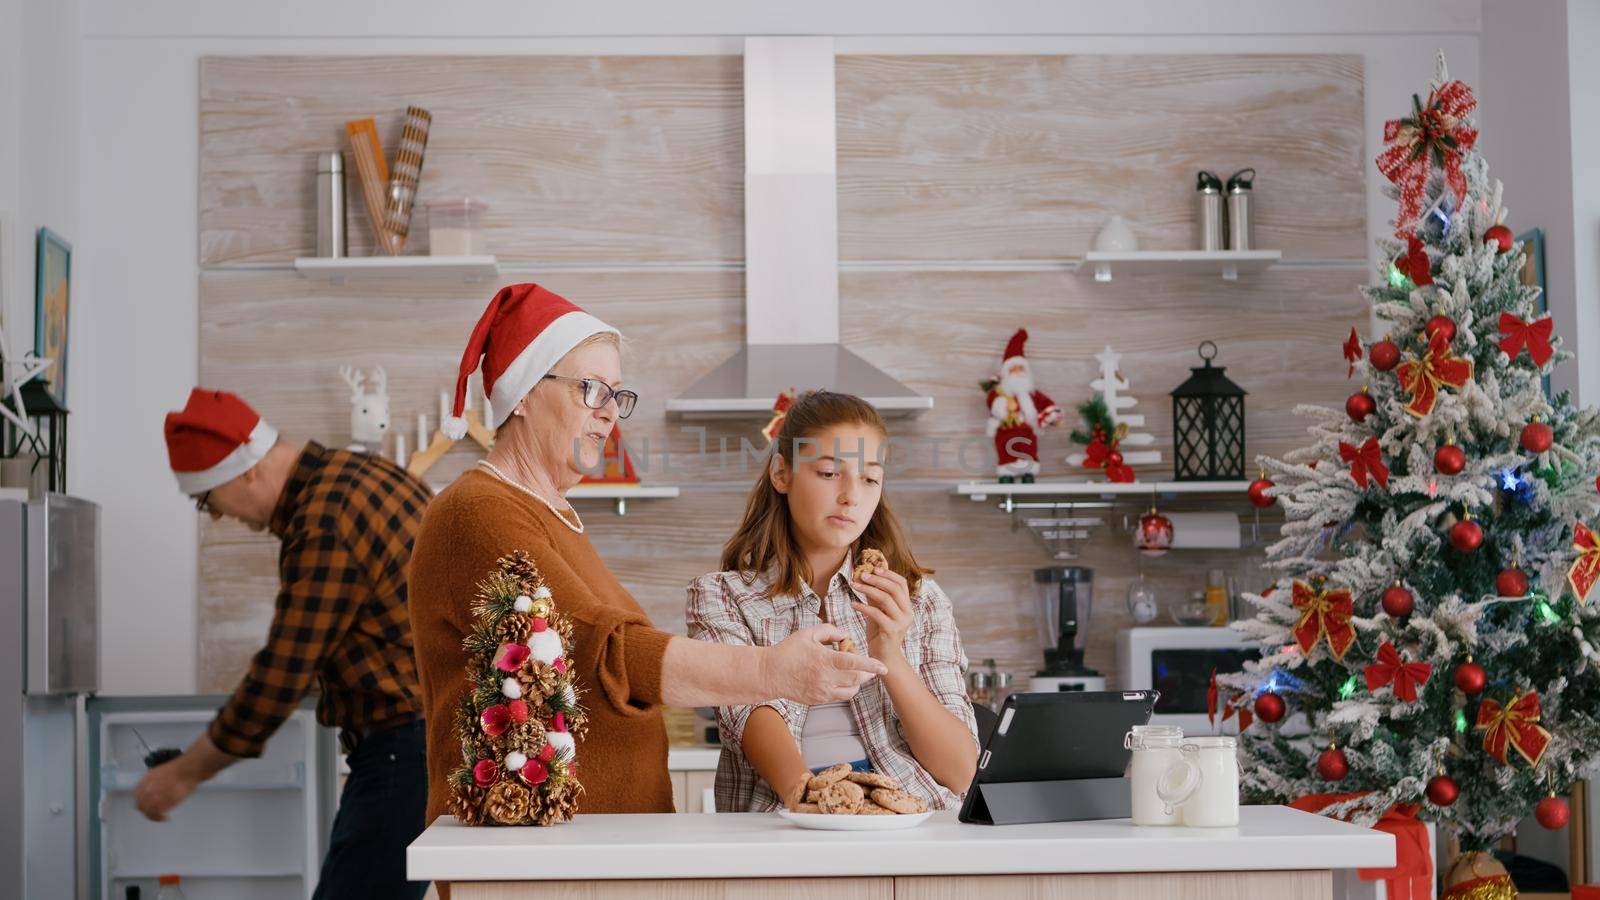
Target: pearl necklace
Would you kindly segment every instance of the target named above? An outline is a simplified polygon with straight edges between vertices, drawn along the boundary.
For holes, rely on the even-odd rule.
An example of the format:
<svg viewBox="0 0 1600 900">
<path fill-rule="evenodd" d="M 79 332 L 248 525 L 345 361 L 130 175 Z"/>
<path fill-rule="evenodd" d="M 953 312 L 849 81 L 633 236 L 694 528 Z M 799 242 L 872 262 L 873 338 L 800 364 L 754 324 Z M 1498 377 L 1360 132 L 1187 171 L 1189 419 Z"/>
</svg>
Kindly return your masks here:
<svg viewBox="0 0 1600 900">
<path fill-rule="evenodd" d="M 580 534 L 584 533 L 585 527 L 575 509 L 571 509 L 573 519 L 577 520 L 576 526 L 545 497 L 511 478 L 495 466 L 486 460 L 478 460 L 476 465 L 507 484 L 533 497 L 550 509 L 563 524 L 574 532 Z"/>
</svg>

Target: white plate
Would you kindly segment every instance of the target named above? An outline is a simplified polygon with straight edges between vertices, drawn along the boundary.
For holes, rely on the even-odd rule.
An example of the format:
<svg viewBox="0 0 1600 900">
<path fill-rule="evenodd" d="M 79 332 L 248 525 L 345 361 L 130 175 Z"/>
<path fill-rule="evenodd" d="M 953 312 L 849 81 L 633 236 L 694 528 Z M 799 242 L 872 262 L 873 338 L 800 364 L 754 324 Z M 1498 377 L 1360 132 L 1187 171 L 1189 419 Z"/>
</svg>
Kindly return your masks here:
<svg viewBox="0 0 1600 900">
<path fill-rule="evenodd" d="M 878 815 L 851 815 L 800 813 L 779 809 L 777 814 L 799 827 L 818 830 L 845 831 L 883 831 L 907 829 L 917 826 L 933 815 L 932 811 L 916 814 Z"/>
</svg>

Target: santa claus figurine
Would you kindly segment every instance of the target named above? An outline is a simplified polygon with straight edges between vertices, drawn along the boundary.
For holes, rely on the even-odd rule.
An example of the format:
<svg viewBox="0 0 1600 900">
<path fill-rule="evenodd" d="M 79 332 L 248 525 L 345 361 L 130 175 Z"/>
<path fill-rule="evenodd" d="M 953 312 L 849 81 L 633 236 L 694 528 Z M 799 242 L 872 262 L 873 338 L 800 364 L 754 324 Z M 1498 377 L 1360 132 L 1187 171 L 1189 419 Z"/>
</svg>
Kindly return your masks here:
<svg viewBox="0 0 1600 900">
<path fill-rule="evenodd" d="M 1032 483 L 1040 469 L 1036 434 L 1037 429 L 1058 426 L 1063 420 L 1063 412 L 1047 395 L 1035 389 L 1031 369 L 1024 355 L 1024 344 L 1028 336 L 1026 329 L 1018 329 L 1007 344 L 999 377 L 982 382 L 990 414 L 985 433 L 993 437 L 997 455 L 997 475 L 1000 483 L 1011 483 L 1019 477 L 1022 483 Z"/>
</svg>

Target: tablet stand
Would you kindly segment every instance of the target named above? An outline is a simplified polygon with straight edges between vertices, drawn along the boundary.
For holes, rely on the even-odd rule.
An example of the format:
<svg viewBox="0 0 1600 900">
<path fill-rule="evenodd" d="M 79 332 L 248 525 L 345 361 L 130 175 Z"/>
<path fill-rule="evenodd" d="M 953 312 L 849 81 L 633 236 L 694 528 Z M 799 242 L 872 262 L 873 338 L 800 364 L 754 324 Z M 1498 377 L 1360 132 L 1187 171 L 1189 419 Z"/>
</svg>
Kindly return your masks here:
<svg viewBox="0 0 1600 900">
<path fill-rule="evenodd" d="M 1130 781 L 1124 777 L 1104 777 L 1047 781 L 976 783 L 972 785 L 973 796 L 968 798 L 969 815 L 963 821 L 992 825 L 1127 818 L 1131 817 L 1131 800 Z"/>
</svg>

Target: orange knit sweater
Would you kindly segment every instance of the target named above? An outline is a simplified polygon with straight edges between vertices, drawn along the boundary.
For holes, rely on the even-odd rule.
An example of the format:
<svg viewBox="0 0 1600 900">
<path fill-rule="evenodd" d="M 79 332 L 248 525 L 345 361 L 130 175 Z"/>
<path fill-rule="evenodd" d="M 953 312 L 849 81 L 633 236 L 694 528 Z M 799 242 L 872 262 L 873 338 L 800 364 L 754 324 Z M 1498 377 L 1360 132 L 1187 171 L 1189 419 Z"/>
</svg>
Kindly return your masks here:
<svg viewBox="0 0 1600 900">
<path fill-rule="evenodd" d="M 461 476 L 431 502 L 415 540 L 409 582 L 410 611 L 427 732 L 429 781 L 427 822 L 449 812 L 448 774 L 462 763 L 461 748 L 452 731 L 458 706 L 467 688 L 462 640 L 471 626 L 470 604 L 477 583 L 490 574 L 498 558 L 520 548 L 535 561 L 549 586 L 558 612 L 572 618 L 575 646 L 570 651 L 582 702 L 589 714 L 587 735 L 577 744 L 576 758 L 583 790 L 578 814 L 673 812 L 667 764 L 668 742 L 660 709 L 662 660 L 671 635 L 653 627 L 642 608 L 608 571 L 586 536 L 572 532 L 546 505 L 478 469 Z"/>
</svg>

